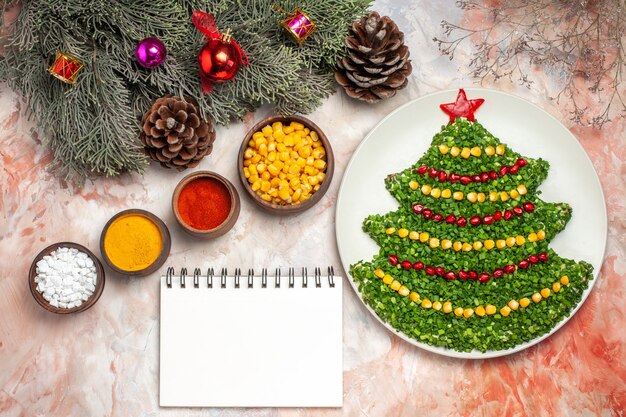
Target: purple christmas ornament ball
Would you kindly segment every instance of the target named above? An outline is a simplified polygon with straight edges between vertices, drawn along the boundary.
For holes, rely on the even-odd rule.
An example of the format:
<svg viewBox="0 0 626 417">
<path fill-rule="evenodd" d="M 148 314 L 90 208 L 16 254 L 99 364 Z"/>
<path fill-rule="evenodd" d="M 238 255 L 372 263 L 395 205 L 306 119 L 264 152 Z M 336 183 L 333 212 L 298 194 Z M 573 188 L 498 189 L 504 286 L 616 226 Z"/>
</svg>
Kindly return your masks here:
<svg viewBox="0 0 626 417">
<path fill-rule="evenodd" d="M 145 68 L 150 69 L 160 66 L 165 60 L 167 53 L 167 49 L 162 41 L 155 37 L 149 37 L 140 41 L 137 46 L 135 52 L 135 57 L 140 65 Z"/>
</svg>

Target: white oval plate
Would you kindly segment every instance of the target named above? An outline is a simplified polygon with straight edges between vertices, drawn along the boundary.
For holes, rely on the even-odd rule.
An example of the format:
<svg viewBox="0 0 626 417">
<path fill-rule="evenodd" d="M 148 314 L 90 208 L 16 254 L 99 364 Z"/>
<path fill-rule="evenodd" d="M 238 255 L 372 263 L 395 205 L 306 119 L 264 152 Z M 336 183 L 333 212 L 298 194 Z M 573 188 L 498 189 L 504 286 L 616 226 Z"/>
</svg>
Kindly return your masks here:
<svg viewBox="0 0 626 417">
<path fill-rule="evenodd" d="M 409 343 L 429 351 L 451 357 L 480 359 L 508 355 L 525 349 L 552 335 L 567 322 L 584 302 L 597 280 L 604 255 L 607 233 L 607 219 L 605 202 L 599 179 L 589 158 L 576 138 L 559 121 L 537 106 L 513 95 L 493 90 L 470 88 L 466 89 L 468 99 L 484 98 L 485 102 L 476 113 L 477 120 L 496 137 L 520 154 L 533 158 L 543 158 L 550 163 L 549 175 L 539 188 L 543 201 L 570 203 L 574 214 L 565 229 L 552 240 L 551 247 L 562 257 L 587 261 L 594 266 L 594 280 L 584 292 L 580 302 L 568 317 L 562 320 L 547 334 L 507 350 L 480 352 L 460 352 L 419 342 L 394 329 L 380 318 L 361 298 L 356 284 L 350 275 L 350 283 L 370 313 L 391 331 Z M 362 222 L 367 216 L 377 213 L 383 214 L 397 209 L 399 204 L 384 187 L 384 179 L 389 174 L 399 172 L 412 165 L 425 153 L 433 137 L 447 121 L 448 116 L 440 110 L 439 105 L 455 101 L 458 90 L 447 90 L 425 96 L 408 103 L 388 115 L 367 135 L 354 153 L 346 169 L 339 191 L 336 209 L 336 236 L 340 257 L 345 271 L 349 275 L 350 265 L 362 260 L 370 261 L 380 248 L 362 229 Z"/>
</svg>

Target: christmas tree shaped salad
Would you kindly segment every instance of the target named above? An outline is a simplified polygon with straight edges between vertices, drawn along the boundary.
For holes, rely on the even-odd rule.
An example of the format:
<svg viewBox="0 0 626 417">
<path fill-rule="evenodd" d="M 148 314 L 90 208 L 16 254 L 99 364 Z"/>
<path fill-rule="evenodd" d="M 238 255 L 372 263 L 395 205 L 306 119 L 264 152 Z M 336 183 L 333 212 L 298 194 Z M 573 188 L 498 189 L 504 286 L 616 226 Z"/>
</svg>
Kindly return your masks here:
<svg viewBox="0 0 626 417">
<path fill-rule="evenodd" d="M 538 198 L 537 188 L 548 175 L 548 161 L 522 156 L 495 137 L 473 117 L 484 99 L 469 100 L 461 89 L 456 102 L 440 106 L 451 120 L 434 137 L 428 151 L 412 166 L 385 179 L 386 187 L 400 204 L 399 210 L 382 215 L 371 215 L 364 220 L 363 229 L 380 245 L 380 252 L 370 261 L 361 261 L 351 266 L 351 273 L 365 302 L 387 323 L 417 341 L 459 351 L 494 351 L 507 349 L 536 338 L 550 331 L 575 308 L 593 277 L 591 264 L 562 258 L 549 248 L 549 242 L 564 228 L 571 217 L 571 207 L 565 203 L 547 203 Z"/>
</svg>

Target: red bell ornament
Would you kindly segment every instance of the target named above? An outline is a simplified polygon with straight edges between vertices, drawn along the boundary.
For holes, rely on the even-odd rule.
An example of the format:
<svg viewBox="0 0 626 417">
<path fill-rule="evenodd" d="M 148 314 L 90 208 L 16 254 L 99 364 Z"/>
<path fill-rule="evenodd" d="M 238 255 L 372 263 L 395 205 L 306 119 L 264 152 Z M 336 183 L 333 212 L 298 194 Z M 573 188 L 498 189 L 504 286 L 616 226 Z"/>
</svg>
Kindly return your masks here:
<svg viewBox="0 0 626 417">
<path fill-rule="evenodd" d="M 229 80 L 234 77 L 238 70 L 242 61 L 242 57 L 241 53 L 232 42 L 225 40 L 224 37 L 208 40 L 201 49 L 198 58 L 199 67 L 202 76 L 213 82 L 221 82 Z"/>
<path fill-rule="evenodd" d="M 205 94 L 212 92 L 214 82 L 222 82 L 230 80 L 235 76 L 241 65 L 248 65 L 248 60 L 247 56 L 241 48 L 232 38 L 229 30 L 225 33 L 220 33 L 217 28 L 214 18 L 211 14 L 200 11 L 195 11 L 192 15 L 192 20 L 197 29 L 201 31 L 206 37 L 206 42 L 202 47 L 198 55 L 198 62 L 203 90 Z"/>
</svg>

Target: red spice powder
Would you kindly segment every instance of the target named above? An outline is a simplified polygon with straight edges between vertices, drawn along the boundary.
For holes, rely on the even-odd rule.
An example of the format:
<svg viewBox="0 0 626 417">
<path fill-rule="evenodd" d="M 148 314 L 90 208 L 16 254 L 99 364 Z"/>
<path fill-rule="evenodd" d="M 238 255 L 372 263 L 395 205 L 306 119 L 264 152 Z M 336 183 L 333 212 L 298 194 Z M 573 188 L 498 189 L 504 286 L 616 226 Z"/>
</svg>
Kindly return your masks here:
<svg viewBox="0 0 626 417">
<path fill-rule="evenodd" d="M 203 230 L 210 230 L 215 228 L 225 221 L 230 211 L 232 202 L 229 192 L 225 185 L 216 179 L 212 178 L 199 178 L 192 181 L 185 186 L 181 192 L 178 201 L 178 211 L 183 221 L 188 225 L 196 229 Z"/>
</svg>

